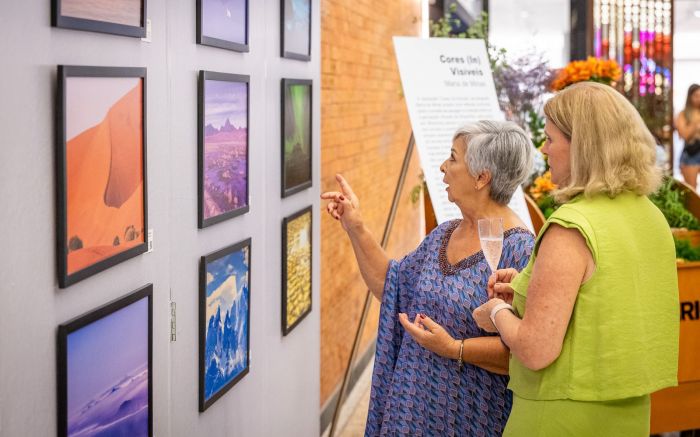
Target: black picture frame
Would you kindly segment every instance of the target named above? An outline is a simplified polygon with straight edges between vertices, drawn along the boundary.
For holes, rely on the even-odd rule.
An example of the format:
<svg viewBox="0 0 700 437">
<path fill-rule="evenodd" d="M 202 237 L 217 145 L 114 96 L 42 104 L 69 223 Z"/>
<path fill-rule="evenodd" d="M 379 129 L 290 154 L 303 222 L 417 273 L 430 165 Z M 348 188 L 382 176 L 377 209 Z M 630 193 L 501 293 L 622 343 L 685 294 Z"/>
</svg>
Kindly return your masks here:
<svg viewBox="0 0 700 437">
<path fill-rule="evenodd" d="M 143 299 L 148 299 L 148 331 L 147 335 L 148 347 L 148 406 L 149 410 L 148 425 L 148 436 L 153 437 L 153 298 L 153 284 L 148 284 L 143 287 L 80 316 L 60 325 L 57 330 L 57 409 L 58 437 L 68 437 L 68 336 L 80 329 L 84 328 L 99 320 L 103 319 L 122 309 Z"/>
<path fill-rule="evenodd" d="M 65 288 L 118 264 L 146 252 L 148 244 L 146 235 L 148 231 L 148 196 L 147 173 L 147 72 L 146 68 L 134 67 L 110 67 L 74 66 L 58 65 L 57 106 L 55 123 L 56 136 L 55 157 L 57 185 L 56 183 L 57 263 L 59 288 Z M 69 238 L 68 234 L 67 167 L 67 125 L 66 121 L 67 109 L 66 80 L 73 77 L 98 78 L 140 78 L 142 82 L 142 163 L 143 197 L 143 242 L 131 248 L 70 274 L 68 272 L 68 250 Z"/>
<path fill-rule="evenodd" d="M 305 79 L 289 79 L 283 78 L 281 82 L 281 138 L 280 142 L 281 146 L 281 197 L 285 198 L 313 186 L 313 90 L 313 81 Z M 308 169 L 309 179 L 301 183 L 288 187 L 286 183 L 287 174 L 285 140 L 286 124 L 286 112 L 287 108 L 286 95 L 287 88 L 294 85 L 301 85 L 308 86 L 309 90 L 309 123 L 308 127 L 309 131 L 309 146 Z"/>
<path fill-rule="evenodd" d="M 313 209 L 313 205 L 308 206 L 284 218 L 282 222 L 282 263 L 281 286 L 281 326 L 283 336 L 286 336 L 304 320 L 312 311 L 313 307 Z M 293 324 L 287 326 L 288 281 L 288 272 L 287 268 L 288 254 L 288 246 L 287 244 L 289 223 L 305 214 L 309 214 L 310 218 L 309 227 L 309 244 L 310 248 L 309 269 L 309 306 L 297 319 Z"/>
<path fill-rule="evenodd" d="M 308 32 L 308 47 L 306 53 L 301 53 L 295 52 L 286 48 L 285 43 L 286 38 L 285 33 L 285 14 L 288 7 L 286 3 L 292 0 L 280 0 L 281 19 L 280 20 L 281 52 L 281 57 L 284 58 L 302 61 L 311 61 L 312 35 L 312 6 L 313 2 L 312 0 L 308 0 L 309 4 L 309 12 L 308 21 L 309 25 Z"/>
<path fill-rule="evenodd" d="M 143 38 L 147 36 L 147 4 L 148 0 L 141 0 L 141 22 L 140 26 L 133 26 L 113 22 L 94 20 L 67 16 L 61 14 L 63 0 L 52 0 L 52 26 L 62 28 L 103 33 L 138 38 Z"/>
<path fill-rule="evenodd" d="M 201 414 L 225 394 L 250 372 L 250 330 L 252 267 L 252 239 L 248 238 L 239 242 L 203 256 L 200 260 L 199 298 L 199 409 Z M 207 400 L 205 392 L 206 354 L 206 334 L 208 322 L 206 318 L 207 294 L 207 265 L 226 256 L 246 248 L 248 252 L 248 296 L 246 334 L 246 366 L 237 376 L 222 387 Z"/>
<path fill-rule="evenodd" d="M 204 25 L 203 20 L 204 19 L 202 11 L 203 6 L 202 2 L 205 0 L 197 0 L 196 4 L 197 10 L 196 26 L 197 38 L 197 43 L 201 45 L 220 48 L 243 53 L 250 51 L 249 42 L 249 8 L 249 0 L 245 0 L 245 44 L 204 35 L 203 30 Z"/>
<path fill-rule="evenodd" d="M 200 71 L 198 83 L 198 227 L 202 229 L 212 225 L 241 215 L 249 212 L 250 208 L 250 76 L 208 71 Z M 245 195 L 246 201 L 245 205 L 222 214 L 213 217 L 205 218 L 204 206 L 205 192 L 205 141 L 205 111 L 206 107 L 205 84 L 207 80 L 240 83 L 246 83 L 246 89 L 247 98 L 246 109 L 246 127 L 247 131 L 246 158 L 246 191 Z"/>
</svg>

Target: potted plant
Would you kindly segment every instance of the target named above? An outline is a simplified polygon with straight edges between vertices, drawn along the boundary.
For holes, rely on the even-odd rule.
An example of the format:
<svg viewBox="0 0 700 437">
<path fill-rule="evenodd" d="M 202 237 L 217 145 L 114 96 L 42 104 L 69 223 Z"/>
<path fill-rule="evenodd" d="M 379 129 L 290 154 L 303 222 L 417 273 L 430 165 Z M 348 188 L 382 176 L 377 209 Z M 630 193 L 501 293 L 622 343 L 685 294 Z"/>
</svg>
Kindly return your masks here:
<svg viewBox="0 0 700 437">
<path fill-rule="evenodd" d="M 697 413 L 697 405 L 700 405 L 700 342 L 700 221 L 700 198 L 696 192 L 685 183 L 669 177 L 665 181 L 657 193 L 649 197 L 663 213 L 672 229 L 676 246 L 677 265 L 680 309 L 680 322 L 678 386 L 662 390 L 652 394 L 651 411 L 651 433 L 657 433 L 700 428 L 700 417 Z"/>
</svg>

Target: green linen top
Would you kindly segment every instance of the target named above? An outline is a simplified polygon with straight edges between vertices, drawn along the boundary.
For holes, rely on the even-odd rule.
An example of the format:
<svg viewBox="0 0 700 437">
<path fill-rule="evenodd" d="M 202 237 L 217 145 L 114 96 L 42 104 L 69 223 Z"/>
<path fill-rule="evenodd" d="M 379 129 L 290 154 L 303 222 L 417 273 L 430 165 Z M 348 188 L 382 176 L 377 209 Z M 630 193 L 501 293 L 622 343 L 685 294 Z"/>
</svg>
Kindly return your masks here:
<svg viewBox="0 0 700 437">
<path fill-rule="evenodd" d="M 551 223 L 578 230 L 583 235 L 597 267 L 592 276 L 580 286 L 559 357 L 547 367 L 538 371 L 528 369 L 511 355 L 509 388 L 520 397 L 533 400 L 568 399 L 586 401 L 603 401 L 640 396 L 677 384 L 679 336 L 679 299 L 674 241 L 668 225 L 662 214 L 647 197 L 625 192 L 614 199 L 602 194 L 588 198 L 580 196 L 561 206 L 547 221 L 539 233 L 533 253 L 526 268 L 513 279 L 514 298 L 513 305 L 519 318 L 525 314 L 528 288 L 540 241 Z"/>
</svg>

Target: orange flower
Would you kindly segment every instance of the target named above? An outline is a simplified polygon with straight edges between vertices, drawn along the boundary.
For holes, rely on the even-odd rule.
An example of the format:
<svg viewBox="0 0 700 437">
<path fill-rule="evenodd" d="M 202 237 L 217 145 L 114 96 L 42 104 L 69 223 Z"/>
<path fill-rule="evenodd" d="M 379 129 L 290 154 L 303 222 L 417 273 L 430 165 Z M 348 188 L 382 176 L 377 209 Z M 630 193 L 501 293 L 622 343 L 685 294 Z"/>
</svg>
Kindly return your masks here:
<svg viewBox="0 0 700 437">
<path fill-rule="evenodd" d="M 572 61 L 565 67 L 559 71 L 556 78 L 552 83 L 553 90 L 560 90 L 574 83 L 589 80 L 609 84 L 614 81 L 618 81 L 621 76 L 621 70 L 618 64 L 613 60 L 603 60 L 590 57 L 584 61 Z"/>
<path fill-rule="evenodd" d="M 552 172 L 548 171 L 543 174 L 535 179 L 532 185 L 529 189 L 530 193 L 535 200 L 539 199 L 540 197 L 549 193 L 558 187 L 553 183 L 551 179 L 551 173 Z"/>
</svg>

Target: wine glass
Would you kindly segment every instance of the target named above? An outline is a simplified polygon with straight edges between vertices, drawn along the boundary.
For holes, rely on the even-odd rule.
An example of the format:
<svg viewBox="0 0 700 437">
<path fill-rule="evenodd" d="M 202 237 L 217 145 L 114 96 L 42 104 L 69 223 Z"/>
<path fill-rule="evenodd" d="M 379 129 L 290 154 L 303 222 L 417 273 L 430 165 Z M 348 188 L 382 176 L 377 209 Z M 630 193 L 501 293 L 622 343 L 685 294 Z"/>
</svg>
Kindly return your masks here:
<svg viewBox="0 0 700 437">
<path fill-rule="evenodd" d="M 503 218 L 487 218 L 478 220 L 478 229 L 481 246 L 484 256 L 493 274 L 496 270 L 501 257 L 503 246 Z"/>
</svg>

